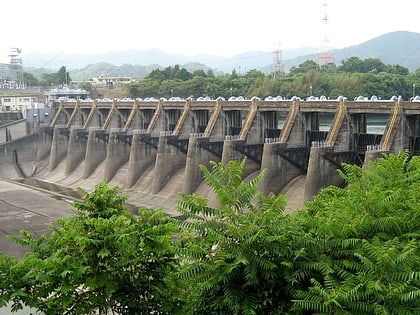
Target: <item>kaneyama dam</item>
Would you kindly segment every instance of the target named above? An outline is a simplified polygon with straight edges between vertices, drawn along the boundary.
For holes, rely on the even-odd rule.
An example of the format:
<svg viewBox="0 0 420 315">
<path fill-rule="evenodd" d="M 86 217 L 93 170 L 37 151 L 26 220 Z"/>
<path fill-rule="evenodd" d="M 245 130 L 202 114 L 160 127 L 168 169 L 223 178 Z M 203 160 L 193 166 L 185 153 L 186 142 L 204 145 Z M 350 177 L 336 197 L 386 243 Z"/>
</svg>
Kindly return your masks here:
<svg viewBox="0 0 420 315">
<path fill-rule="evenodd" d="M 331 184 L 343 184 L 336 170 L 344 162 L 362 165 L 381 156 L 385 152 L 395 153 L 404 150 L 417 155 L 420 151 L 420 102 L 404 101 L 395 97 L 390 100 L 360 100 L 350 101 L 342 97 L 335 100 L 316 100 L 304 101 L 295 97 L 289 100 L 262 100 L 258 99 L 229 101 L 221 99 L 207 101 L 195 100 L 113 100 L 57 101 L 53 106 L 51 124 L 39 126 L 37 132 L 19 137 L 19 131 L 25 122 L 17 121 L 0 127 L 0 137 L 7 138 L 7 142 L 0 144 L 0 177 L 12 179 L 32 179 L 73 189 L 80 187 L 89 190 L 102 180 L 119 187 L 132 204 L 155 208 L 164 207 L 169 215 L 176 215 L 174 207 L 180 192 L 189 193 L 210 194 L 209 189 L 204 183 L 198 165 L 210 166 L 210 161 L 226 163 L 233 159 L 242 160 L 246 158 L 245 177 L 251 177 L 262 170 L 266 170 L 266 175 L 259 188 L 262 192 L 285 193 L 300 201 L 309 200 L 322 188 Z M 384 128 L 382 133 L 369 133 L 369 120 L 376 115 L 384 117 Z"/>
</svg>

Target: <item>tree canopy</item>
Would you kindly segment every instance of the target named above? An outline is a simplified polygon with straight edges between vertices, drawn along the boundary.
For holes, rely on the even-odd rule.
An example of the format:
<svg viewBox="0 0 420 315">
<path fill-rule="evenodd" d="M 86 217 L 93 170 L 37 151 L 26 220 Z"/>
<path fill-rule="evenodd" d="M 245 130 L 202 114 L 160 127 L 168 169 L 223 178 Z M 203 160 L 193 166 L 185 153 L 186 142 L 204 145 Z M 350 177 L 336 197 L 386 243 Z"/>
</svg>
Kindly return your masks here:
<svg viewBox="0 0 420 315">
<path fill-rule="evenodd" d="M 12 301 L 14 311 L 25 305 L 36 309 L 46 314 L 107 314 L 111 311 L 121 314 L 147 314 L 155 312 L 161 314 L 170 314 L 177 295 L 171 292 L 172 283 L 166 283 L 165 277 L 174 269 L 174 253 L 170 246 L 174 228 L 163 215 L 161 211 L 140 210 L 138 219 L 131 215 L 124 208 L 125 196 L 118 194 L 118 187 L 110 187 L 105 183 L 99 183 L 91 194 L 84 191 L 83 203 L 74 203 L 74 216 L 57 220 L 57 226 L 51 226 L 51 234 L 35 239 L 28 231 L 22 231 L 21 238 L 13 237 L 14 241 L 32 250 L 20 261 L 14 261 L 4 256 L 0 261 L 10 264 L 0 271 L 3 276 L 0 291 L 0 302 Z"/>
<path fill-rule="evenodd" d="M 297 96 L 303 99 L 311 95 L 319 96 L 324 95 L 333 100 L 341 95 L 351 99 L 361 95 L 370 97 L 374 95 L 381 99 L 390 99 L 393 95 L 401 96 L 405 99 L 412 97 L 413 85 L 420 86 L 420 79 L 416 73 L 409 73 L 408 69 L 399 65 L 388 65 L 376 58 L 368 58 L 363 60 L 357 57 L 352 57 L 342 61 L 341 65 L 336 65 L 332 63 L 322 66 L 313 60 L 307 60 L 296 66 L 292 67 L 288 73 L 282 73 L 279 77 L 275 78 L 253 68 L 244 74 L 239 74 L 234 70 L 229 74 L 221 76 L 215 76 L 202 70 L 197 70 L 191 73 L 177 65 L 160 70 L 154 70 L 143 80 L 125 85 L 126 91 L 133 97 L 148 97 L 153 96 L 157 98 L 164 97 L 179 96 L 185 98 L 192 96 L 207 96 L 215 99 L 220 96 L 227 98 L 231 96 L 243 96 L 249 98 L 256 96 L 261 98 L 280 95 L 286 98 Z"/>
</svg>

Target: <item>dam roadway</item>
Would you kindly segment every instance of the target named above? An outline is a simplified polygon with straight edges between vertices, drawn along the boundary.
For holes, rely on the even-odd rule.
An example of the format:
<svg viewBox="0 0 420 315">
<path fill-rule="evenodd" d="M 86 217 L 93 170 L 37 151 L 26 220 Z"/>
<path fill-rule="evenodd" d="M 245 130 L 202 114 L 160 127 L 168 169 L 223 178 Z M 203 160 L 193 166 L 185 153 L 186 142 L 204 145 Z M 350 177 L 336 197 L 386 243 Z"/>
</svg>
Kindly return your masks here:
<svg viewBox="0 0 420 315">
<path fill-rule="evenodd" d="M 305 200 L 310 200 L 322 188 L 331 184 L 341 185 L 342 181 L 337 174 L 337 170 L 343 162 L 361 165 L 380 156 L 384 152 L 397 152 L 408 149 L 413 154 L 418 154 L 420 145 L 420 104 L 395 98 L 381 101 L 349 101 L 345 99 L 305 101 L 296 98 L 278 101 L 263 101 L 255 99 L 229 102 L 224 100 L 202 101 L 185 100 L 176 102 L 163 100 L 146 101 L 136 100 L 109 100 L 58 102 L 52 108 L 54 115 L 50 125 L 39 127 L 38 132 L 22 137 L 14 137 L 9 126 L 8 137 L 15 140 L 0 144 L 0 177 L 10 179 L 32 179 L 75 190 L 80 187 L 90 192 L 100 180 L 119 186 L 121 192 L 129 197 L 128 204 L 153 208 L 163 207 L 168 215 L 177 216 L 175 205 L 180 193 L 196 193 L 208 197 L 211 204 L 215 205 L 214 195 L 204 183 L 198 165 L 210 166 L 209 161 L 226 163 L 231 159 L 241 160 L 247 158 L 244 177 L 251 178 L 262 170 L 267 170 L 266 176 L 259 187 L 262 192 L 285 193 L 288 197 L 288 211 L 300 208 Z M 378 115 L 385 117 L 383 134 L 368 134 L 369 121 Z"/>
</svg>

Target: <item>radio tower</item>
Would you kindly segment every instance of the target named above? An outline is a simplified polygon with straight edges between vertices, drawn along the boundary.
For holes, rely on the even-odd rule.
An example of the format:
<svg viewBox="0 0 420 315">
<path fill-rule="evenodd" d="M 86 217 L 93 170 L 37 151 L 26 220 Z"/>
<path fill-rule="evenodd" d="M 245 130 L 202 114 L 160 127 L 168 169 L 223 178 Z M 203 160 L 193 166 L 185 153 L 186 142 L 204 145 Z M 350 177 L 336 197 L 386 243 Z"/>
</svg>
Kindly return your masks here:
<svg viewBox="0 0 420 315">
<path fill-rule="evenodd" d="M 13 74 L 13 78 L 18 86 L 21 86 L 23 83 L 23 67 L 21 55 L 21 49 L 19 48 L 11 48 L 8 57 L 10 58 L 10 62 L 9 65 L 10 69 Z"/>
<path fill-rule="evenodd" d="M 327 67 L 325 66 L 330 63 L 334 63 L 334 58 L 333 54 L 330 50 L 330 47 L 328 35 L 328 22 L 329 20 L 327 10 L 328 7 L 327 0 L 325 0 L 323 5 L 324 9 L 324 14 L 322 20 L 323 20 L 324 30 L 325 31 L 324 35 L 322 39 L 321 51 L 318 55 L 318 63 L 320 67 L 321 71 L 326 71 Z"/>
<path fill-rule="evenodd" d="M 280 43 L 279 46 L 274 49 L 273 54 L 272 75 L 272 79 L 274 80 L 282 77 L 282 76 L 284 72 L 282 60 L 282 51 L 280 48 Z"/>
</svg>

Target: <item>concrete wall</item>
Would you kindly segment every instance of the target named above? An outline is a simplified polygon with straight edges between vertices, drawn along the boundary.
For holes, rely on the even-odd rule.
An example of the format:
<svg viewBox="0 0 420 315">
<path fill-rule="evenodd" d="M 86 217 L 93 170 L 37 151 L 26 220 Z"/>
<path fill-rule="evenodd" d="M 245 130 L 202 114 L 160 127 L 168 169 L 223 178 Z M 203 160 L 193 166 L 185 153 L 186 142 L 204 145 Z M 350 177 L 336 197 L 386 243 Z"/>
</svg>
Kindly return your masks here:
<svg viewBox="0 0 420 315">
<path fill-rule="evenodd" d="M 99 165 L 106 157 L 107 149 L 108 142 L 97 136 L 98 133 L 102 133 L 104 132 L 96 128 L 90 128 L 89 131 L 87 145 L 85 161 L 83 169 L 83 178 L 89 177 Z M 98 179 L 100 181 L 104 179 Z"/>
<path fill-rule="evenodd" d="M 197 122 L 203 123 L 203 117 L 199 118 L 199 113 L 191 112 L 183 115 L 184 120 L 180 118 L 176 130 L 179 135 L 170 134 L 153 137 L 168 128 L 182 111 L 172 108 L 165 114 L 165 108 L 147 133 L 139 130 L 129 130 L 132 134 L 131 145 L 117 135 L 124 135 L 115 129 L 110 132 L 97 128 L 84 129 L 75 125 L 70 130 L 63 126 L 41 127 L 38 134 L 29 141 L 24 137 L 20 141 L 1 146 L 0 159 L 0 176 L 14 178 L 40 174 L 42 178 L 48 177 L 48 173 L 36 171 L 45 169 L 45 162 L 49 162 L 47 171 L 56 168 L 66 157 L 66 175 L 70 174 L 83 162 L 83 180 L 90 177 L 89 182 L 102 180 L 109 181 L 121 170 L 126 177 L 119 176 L 126 184 L 130 192 L 136 193 L 136 187 L 146 187 L 141 178 L 147 169 L 151 170 L 154 164 L 154 171 L 147 174 L 147 179 L 151 194 L 158 195 L 160 199 L 170 198 L 178 192 L 192 193 L 201 187 L 202 175 L 199 169 L 200 164 L 210 168 L 210 161 L 221 162 L 225 164 L 232 160 L 242 161 L 246 156 L 243 150 L 246 145 L 257 145 L 253 147 L 248 147 L 250 154 L 259 154 L 263 145 L 261 164 L 248 157 L 244 172 L 245 177 L 254 176 L 255 172 L 266 169 L 266 176 L 259 188 L 264 192 L 279 193 L 293 179 L 304 173 L 305 165 L 300 168 L 296 166 L 305 157 L 297 155 L 284 158 L 275 151 L 279 148 L 300 148 L 304 150 L 306 145 L 306 130 L 319 127 L 318 114 L 307 107 L 304 112 L 296 104 L 287 127 L 287 134 L 282 132 L 280 142 L 262 144 L 264 132 L 273 117 L 266 114 L 257 113 L 246 121 L 248 133 L 240 135 L 242 140 L 238 140 L 236 136 L 229 140 L 224 140 L 229 126 L 239 127 L 246 108 L 236 108 L 234 104 L 228 103 L 226 111 L 221 107 L 217 109 L 214 116 L 208 114 L 209 122 L 205 132 L 206 138 L 190 137 L 190 133 L 196 130 Z M 342 181 L 337 172 L 337 164 L 326 159 L 323 155 L 330 150 L 337 152 L 352 150 L 352 134 L 364 123 L 358 115 L 360 121 L 353 122 L 350 112 L 346 108 L 345 115 L 340 115 L 334 130 L 338 130 L 333 146 L 312 148 L 310 154 L 305 186 L 305 198 L 309 200 L 324 187 L 331 184 L 340 185 Z M 406 147 L 408 137 L 412 136 L 407 120 L 414 118 L 402 116 L 393 138 L 391 150 Z M 126 109 L 121 113 L 115 112 L 109 126 L 122 123 L 131 109 Z M 91 122 L 104 121 L 106 110 L 96 112 Z M 92 175 L 96 169 L 104 160 L 104 175 Z M 213 153 L 200 144 L 211 144 L 213 142 L 218 153 Z M 177 140 L 188 140 L 188 148 L 183 141 L 183 147 L 177 147 Z M 128 160 L 128 170 L 121 169 Z M 143 125 L 134 120 L 133 126 Z M 166 185 L 170 180 L 173 185 Z M 133 119 L 139 119 L 140 114 Z M 217 145 L 223 143 L 223 148 Z M 289 162 L 293 158 L 295 163 Z M 179 171 L 185 168 L 184 173 Z"/>
<path fill-rule="evenodd" d="M 145 137 L 150 138 L 150 134 L 140 133 L 140 130 L 134 130 L 133 135 L 130 154 L 129 159 L 128 172 L 126 182 L 127 187 L 132 187 L 148 167 L 154 163 L 155 163 L 156 159 L 157 150 L 152 146 L 144 141 L 140 140 Z"/>
<path fill-rule="evenodd" d="M 70 130 L 66 127 L 60 126 L 55 126 L 52 141 L 51 150 L 48 169 L 51 171 L 55 169 L 62 160 L 66 157 L 68 148 L 69 136 L 68 134 Z"/>
<path fill-rule="evenodd" d="M 224 141 L 221 163 L 226 164 L 231 160 L 235 160 L 242 161 L 242 160 L 247 157 L 242 153 L 235 149 L 235 145 L 239 144 L 243 144 L 246 142 L 242 140 L 230 140 L 228 141 Z M 257 163 L 248 158 L 243 171 L 244 171 L 244 177 L 247 177 L 256 171 L 260 170 L 260 165 Z"/>
<path fill-rule="evenodd" d="M 384 156 L 382 155 L 386 152 L 378 151 L 366 151 L 365 156 L 364 162 L 363 163 L 363 167 L 364 169 L 368 169 L 371 163 L 372 163 L 376 161 L 380 158 Z"/>
<path fill-rule="evenodd" d="M 266 170 L 265 176 L 261 182 L 259 186 L 259 190 L 267 194 L 271 192 L 278 194 L 286 184 L 288 184 L 290 181 L 298 176 L 303 174 L 302 170 L 291 163 L 281 156 L 275 153 L 276 149 L 281 148 L 285 148 L 286 145 L 282 143 L 264 143 L 263 155 L 262 159 L 261 170 Z"/>
<path fill-rule="evenodd" d="M 0 126 L 0 143 L 3 143 L 11 141 L 28 135 L 28 128 L 27 123 L 25 119 L 20 119 L 22 120 L 17 120 Z"/>
<path fill-rule="evenodd" d="M 39 134 L 37 148 L 36 153 L 35 162 L 39 162 L 49 157 L 51 150 L 53 135 L 53 127 L 42 127 L 40 128 L 39 129 Z"/>
<path fill-rule="evenodd" d="M 127 143 L 122 141 L 117 138 L 118 135 L 125 135 L 128 133 L 117 130 L 111 130 L 109 137 L 108 143 L 107 154 L 105 162 L 105 170 L 104 181 L 109 182 L 116 174 L 119 168 L 125 164 L 129 160 L 130 150 L 130 145 Z"/>
<path fill-rule="evenodd" d="M 310 153 L 307 174 L 305 183 L 305 187 L 304 200 L 310 200 L 323 188 L 330 185 L 341 185 L 344 183 L 342 178 L 339 175 L 337 171 L 337 166 L 323 157 L 323 153 L 331 148 L 319 147 L 312 147 Z"/>
<path fill-rule="evenodd" d="M 30 176 L 35 170 L 35 165 L 34 161 L 36 156 L 39 134 L 32 134 L 4 144 L 0 144 L 0 171 L 1 177 L 6 178 L 20 178 L 21 176 L 15 168 L 15 161 L 17 157 L 17 162 L 22 170 L 26 176 Z"/>
<path fill-rule="evenodd" d="M 74 171 L 84 160 L 86 156 L 87 140 L 87 132 L 84 128 L 78 127 L 73 127 L 70 129 L 70 133 L 68 145 L 66 165 L 66 175 L 67 175 Z"/>
<path fill-rule="evenodd" d="M 186 162 L 186 154 L 173 145 L 171 145 L 167 142 L 171 139 L 176 139 L 176 136 L 161 136 L 159 139 L 155 168 L 154 177 L 152 187 L 152 193 L 158 193 L 169 180 L 172 175 L 178 170 L 182 167 L 184 167 Z"/>
<path fill-rule="evenodd" d="M 200 144 L 209 142 L 209 138 L 190 138 L 188 148 L 185 171 L 185 177 L 182 191 L 187 194 L 193 193 L 199 186 L 203 179 L 202 175 L 199 168 L 199 165 L 203 165 L 207 168 L 211 167 L 210 166 L 210 161 L 220 162 L 220 157 L 216 156 L 215 154 L 200 146 Z"/>
</svg>

